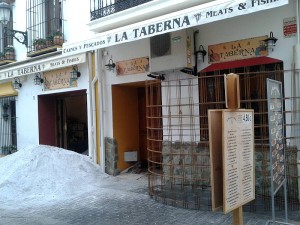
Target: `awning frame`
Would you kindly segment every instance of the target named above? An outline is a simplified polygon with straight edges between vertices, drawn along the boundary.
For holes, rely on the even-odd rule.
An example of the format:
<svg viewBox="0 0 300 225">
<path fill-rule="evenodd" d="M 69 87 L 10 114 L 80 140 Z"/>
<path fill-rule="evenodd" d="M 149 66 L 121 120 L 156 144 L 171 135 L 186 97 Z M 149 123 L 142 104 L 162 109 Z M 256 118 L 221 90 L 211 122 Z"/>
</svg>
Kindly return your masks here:
<svg viewBox="0 0 300 225">
<path fill-rule="evenodd" d="M 281 63 L 282 61 L 277 59 L 265 56 L 261 57 L 257 57 L 240 60 L 226 62 L 216 63 L 210 65 L 198 72 L 198 74 L 215 71 L 238 68 L 245 67 L 260 65 L 266 64 Z"/>
</svg>

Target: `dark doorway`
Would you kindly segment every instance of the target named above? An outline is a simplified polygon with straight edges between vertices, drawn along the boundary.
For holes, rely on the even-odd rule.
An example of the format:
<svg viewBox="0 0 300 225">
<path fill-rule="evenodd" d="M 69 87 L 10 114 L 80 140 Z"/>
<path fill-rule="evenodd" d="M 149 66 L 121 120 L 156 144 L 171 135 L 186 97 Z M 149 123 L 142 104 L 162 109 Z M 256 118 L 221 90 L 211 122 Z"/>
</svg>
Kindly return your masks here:
<svg viewBox="0 0 300 225">
<path fill-rule="evenodd" d="M 39 124 L 39 143 L 42 144 L 60 147 L 80 153 L 87 154 L 88 150 L 88 140 L 87 117 L 87 101 L 86 90 L 77 91 L 55 94 L 38 96 Z"/>
</svg>

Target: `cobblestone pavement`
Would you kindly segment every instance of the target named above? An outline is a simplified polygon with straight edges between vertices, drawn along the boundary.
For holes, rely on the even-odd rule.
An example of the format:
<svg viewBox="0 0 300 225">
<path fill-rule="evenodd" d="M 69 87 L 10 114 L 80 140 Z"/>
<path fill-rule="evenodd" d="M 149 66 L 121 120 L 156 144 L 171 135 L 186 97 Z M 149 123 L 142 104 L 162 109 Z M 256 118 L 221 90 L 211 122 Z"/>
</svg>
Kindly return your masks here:
<svg viewBox="0 0 300 225">
<path fill-rule="evenodd" d="M 172 224 L 170 225 L 217 224 L 228 225 L 232 224 L 232 214 L 230 213 L 225 215 L 221 212 L 216 212 L 193 210 L 178 208 L 161 204 L 150 198 L 147 192 L 147 180 L 145 175 L 125 174 L 117 177 L 108 179 L 100 185 L 96 192 L 84 194 L 62 202 L 32 203 L 23 202 L 18 205 L 0 204 L 0 225 L 120 225 L 145 225 L 159 225 Z M 265 225 L 270 218 L 271 215 L 255 214 L 244 212 L 243 215 L 245 225 Z M 300 212 L 296 212 L 294 217 L 300 219 Z M 299 225 L 300 222 L 292 221 L 288 222 Z"/>
</svg>

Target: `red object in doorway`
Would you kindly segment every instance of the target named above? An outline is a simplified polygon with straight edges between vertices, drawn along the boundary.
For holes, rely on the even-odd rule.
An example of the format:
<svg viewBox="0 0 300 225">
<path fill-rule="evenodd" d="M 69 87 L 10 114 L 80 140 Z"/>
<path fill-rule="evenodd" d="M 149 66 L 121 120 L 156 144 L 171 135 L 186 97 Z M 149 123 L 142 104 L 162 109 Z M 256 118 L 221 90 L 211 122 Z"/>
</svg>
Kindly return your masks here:
<svg viewBox="0 0 300 225">
<path fill-rule="evenodd" d="M 51 96 L 46 95 L 44 96 L 38 96 L 38 107 L 39 135 L 39 144 L 47 145 L 56 146 L 56 136 L 55 126 L 56 122 L 55 117 L 55 98 Z"/>
</svg>

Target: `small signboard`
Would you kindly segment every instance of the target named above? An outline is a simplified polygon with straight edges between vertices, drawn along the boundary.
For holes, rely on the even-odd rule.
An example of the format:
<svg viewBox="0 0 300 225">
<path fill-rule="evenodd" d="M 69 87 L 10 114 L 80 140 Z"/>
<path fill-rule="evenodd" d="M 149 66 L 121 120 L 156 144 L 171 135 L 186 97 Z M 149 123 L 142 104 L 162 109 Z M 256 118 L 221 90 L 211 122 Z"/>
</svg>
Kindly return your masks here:
<svg viewBox="0 0 300 225">
<path fill-rule="evenodd" d="M 245 59 L 250 58 L 263 56 L 267 56 L 269 54 L 268 53 L 264 40 L 268 38 L 267 36 L 259 36 L 261 37 L 256 37 L 252 38 L 229 42 L 213 45 L 208 46 L 208 55 L 209 63 L 215 63 Z"/>
<path fill-rule="evenodd" d="M 284 18 L 283 21 L 283 33 L 285 38 L 292 37 L 292 36 L 296 36 L 297 30 L 297 22 L 296 17 L 291 17 L 289 18 Z"/>
<path fill-rule="evenodd" d="M 275 195 L 282 186 L 284 187 L 285 216 L 285 221 L 288 222 L 287 192 L 287 190 L 285 164 L 284 136 L 284 128 L 283 105 L 282 82 L 274 80 L 267 79 L 267 94 L 268 116 L 269 136 L 270 158 L 270 165 L 271 185 L 270 190 L 271 194 L 272 210 L 272 220 L 273 224 L 281 222 L 275 222 Z"/>
<path fill-rule="evenodd" d="M 139 58 L 122 61 L 116 63 L 117 76 L 118 75 L 124 75 L 139 74 L 149 72 L 149 58 L 147 57 L 141 57 L 143 58 Z"/>
<path fill-rule="evenodd" d="M 284 142 L 283 135 L 284 137 L 283 120 L 283 114 L 282 91 L 282 83 L 278 81 L 267 79 L 267 85 L 268 107 L 269 134 L 270 148 L 270 155 L 271 175 L 273 184 L 273 188 L 274 194 L 278 191 L 281 186 L 283 185 L 285 177 L 285 167 L 284 146 Z"/>
<path fill-rule="evenodd" d="M 224 191 L 223 201 L 224 212 L 227 213 L 251 201 L 255 198 L 254 177 L 254 135 L 253 110 L 237 110 L 235 111 L 224 111 L 223 118 L 223 177 L 224 181 L 223 185 Z"/>
<path fill-rule="evenodd" d="M 71 80 L 70 77 L 71 76 L 70 73 L 72 69 L 71 67 L 67 67 L 67 68 L 60 69 L 46 72 L 43 73 L 44 81 L 44 89 L 45 91 L 49 90 L 53 90 L 65 88 L 77 87 L 77 81 L 75 80 Z"/>
</svg>

